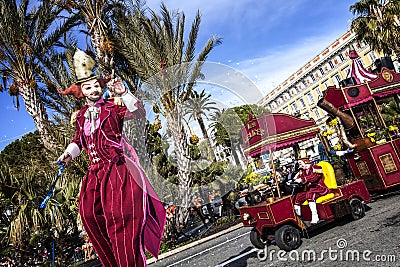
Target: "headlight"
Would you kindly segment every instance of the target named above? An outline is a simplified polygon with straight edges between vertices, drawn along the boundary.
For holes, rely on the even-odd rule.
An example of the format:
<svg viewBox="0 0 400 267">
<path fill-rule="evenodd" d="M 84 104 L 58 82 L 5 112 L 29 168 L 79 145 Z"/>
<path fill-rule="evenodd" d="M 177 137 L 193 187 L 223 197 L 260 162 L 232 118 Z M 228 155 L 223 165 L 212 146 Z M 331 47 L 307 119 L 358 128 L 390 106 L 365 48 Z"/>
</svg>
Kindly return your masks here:
<svg viewBox="0 0 400 267">
<path fill-rule="evenodd" d="M 262 196 L 259 194 L 255 194 L 254 197 L 255 202 L 260 203 L 262 200 Z"/>
<path fill-rule="evenodd" d="M 242 216 L 244 221 L 245 221 L 249 220 L 251 216 L 250 215 L 250 214 L 245 212 L 245 214 L 244 212 Z"/>
<path fill-rule="evenodd" d="M 252 202 L 252 198 L 251 194 L 247 194 L 244 198 L 245 198 L 245 202 L 246 201 L 248 205 L 251 205 L 253 201 Z"/>
</svg>

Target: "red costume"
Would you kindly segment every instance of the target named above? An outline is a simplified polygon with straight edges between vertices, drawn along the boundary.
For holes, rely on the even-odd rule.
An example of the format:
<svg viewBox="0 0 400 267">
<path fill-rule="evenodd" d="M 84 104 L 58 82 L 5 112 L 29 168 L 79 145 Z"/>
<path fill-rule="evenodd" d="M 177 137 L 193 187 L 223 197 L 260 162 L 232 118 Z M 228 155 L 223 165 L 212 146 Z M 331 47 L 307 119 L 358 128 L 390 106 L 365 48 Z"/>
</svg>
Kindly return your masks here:
<svg viewBox="0 0 400 267">
<path fill-rule="evenodd" d="M 324 183 L 322 171 L 322 167 L 315 165 L 311 165 L 308 169 L 302 171 L 298 176 L 307 187 L 307 191 L 297 193 L 295 197 L 295 205 L 302 205 L 303 202 L 307 200 L 310 202 L 315 202 L 318 197 L 328 194 L 330 190 Z"/>
<path fill-rule="evenodd" d="M 145 112 L 139 101 L 135 103 L 136 110 L 130 113 L 126 106 L 115 105 L 112 100 L 99 99 L 93 108 L 87 105 L 80 110 L 76 117 L 76 132 L 71 145 L 87 150 L 91 164 L 86 175 L 83 180 L 79 200 L 79 209 L 85 229 L 103 266 L 118 266 L 122 267 L 133 266 L 146 266 L 146 259 L 143 248 L 157 258 L 164 228 L 166 216 L 164 208 L 139 165 L 138 160 L 129 158 L 124 155 L 124 140 L 122 134 L 123 122 L 126 117 L 133 119 L 144 116 Z M 90 120 L 88 110 L 94 111 L 97 115 Z M 133 147 L 127 147 L 134 153 Z"/>
</svg>

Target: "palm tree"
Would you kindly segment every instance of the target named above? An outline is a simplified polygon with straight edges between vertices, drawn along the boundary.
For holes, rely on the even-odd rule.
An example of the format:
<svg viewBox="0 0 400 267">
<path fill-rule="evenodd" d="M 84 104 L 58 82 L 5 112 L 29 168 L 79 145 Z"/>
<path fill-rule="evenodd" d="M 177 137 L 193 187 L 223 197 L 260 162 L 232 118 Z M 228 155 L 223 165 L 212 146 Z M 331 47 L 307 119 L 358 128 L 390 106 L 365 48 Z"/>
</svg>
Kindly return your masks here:
<svg viewBox="0 0 400 267">
<path fill-rule="evenodd" d="M 59 256 L 66 262 L 75 248 L 70 248 L 71 244 L 72 237 L 77 235 L 78 228 L 76 219 L 77 213 L 77 202 L 75 198 L 79 187 L 80 176 L 70 176 L 67 183 L 63 178 L 58 185 L 55 194 L 46 207 L 45 211 L 39 210 L 39 205 L 46 193 L 42 180 L 37 178 L 36 174 L 40 166 L 31 164 L 21 170 L 22 174 L 17 177 L 10 173 L 9 169 L 6 165 L 2 165 L 0 169 L 0 181 L 2 188 L 0 195 L 0 212 L 4 218 L 0 223 L 1 227 L 0 236 L 2 246 L 1 248 L 5 254 L 9 253 L 20 256 L 19 262 L 27 262 L 33 255 L 32 249 L 40 243 L 49 250 L 51 249 L 51 243 L 46 241 L 51 239 L 52 231 L 57 231 L 61 237 L 57 243 L 57 250 L 63 251 Z M 48 181 L 53 178 L 53 172 L 46 174 Z M 77 244 L 78 237 L 72 243 Z"/>
<path fill-rule="evenodd" d="M 249 120 L 249 113 L 256 117 L 260 116 L 262 114 L 266 114 L 270 112 L 266 109 L 262 107 L 253 104 L 249 105 L 245 105 L 233 107 L 226 110 L 220 115 L 215 113 L 214 116 L 220 116 L 217 122 L 214 126 L 216 139 L 217 143 L 227 146 L 231 147 L 232 154 L 234 158 L 236 165 L 244 164 L 240 159 L 237 151 L 240 151 L 241 135 L 241 130 Z"/>
<path fill-rule="evenodd" d="M 40 141 L 40 137 L 37 131 L 26 135 L 20 140 L 16 140 L 4 149 L 0 155 L 0 212 L 1 216 L 0 221 L 0 238 L 1 242 L 0 253 L 15 255 L 19 254 L 27 258 L 34 254 L 33 248 L 40 243 L 49 250 L 51 246 L 52 229 L 56 229 L 60 237 L 56 240 L 57 251 L 64 251 L 58 255 L 65 260 L 69 258 L 80 241 L 78 237 L 79 228 L 76 219 L 78 211 L 76 197 L 79 190 L 79 183 L 85 171 L 81 166 L 88 162 L 87 157 L 80 157 L 72 163 L 59 180 L 54 194 L 43 211 L 39 209 L 39 205 L 45 196 L 57 170 L 49 161 L 46 150 Z M 72 128 L 67 121 L 63 126 L 57 125 L 57 129 L 62 132 L 67 131 L 71 134 Z M 58 142 L 63 143 L 68 141 L 69 137 Z"/>
<path fill-rule="evenodd" d="M 188 218 L 188 211 L 186 207 L 190 206 L 192 181 L 190 175 L 190 159 L 187 136 L 187 131 L 184 125 L 184 112 L 182 104 L 187 100 L 197 79 L 201 77 L 200 70 L 209 53 L 221 40 L 217 37 L 211 37 L 196 58 L 195 49 L 201 18 L 200 13 L 197 13 L 190 30 L 188 39 L 185 46 L 184 35 L 185 18 L 184 13 L 169 12 L 166 6 L 162 3 L 160 17 L 156 12 L 149 10 L 151 16 L 147 17 L 139 10 L 127 16 L 128 20 L 119 22 L 119 37 L 118 50 L 126 59 L 126 69 L 133 69 L 145 84 L 146 92 L 147 96 L 152 95 L 150 100 L 155 104 L 167 121 L 167 126 L 173 140 L 177 158 L 179 183 L 178 184 L 178 197 L 181 207 L 177 213 L 178 228 L 183 228 Z"/>
<path fill-rule="evenodd" d="M 210 100 L 211 95 L 206 95 L 204 89 L 200 94 L 193 90 L 191 96 L 184 104 L 186 109 L 186 113 L 189 114 L 189 119 L 193 118 L 197 121 L 199 125 L 203 135 L 204 140 L 209 138 L 204 122 L 203 117 L 204 115 L 208 119 L 207 113 L 213 110 L 218 111 L 219 109 L 213 106 L 217 103 Z"/>
<path fill-rule="evenodd" d="M 9 94 L 16 97 L 21 96 L 24 101 L 28 114 L 32 117 L 44 144 L 49 149 L 55 149 L 56 143 L 49 130 L 49 121 L 47 112 L 40 98 L 40 89 L 38 83 L 41 80 L 38 74 L 43 66 L 43 61 L 54 49 L 57 45 L 61 45 L 60 40 L 72 27 L 76 26 L 76 17 L 72 16 L 61 20 L 60 17 L 63 9 L 55 5 L 53 1 L 43 1 L 38 7 L 36 1 L 27 0 L 19 1 L 0 1 L 0 74 L 2 75 L 3 81 L 0 91 L 8 90 Z M 16 106 L 19 108 L 18 99 Z"/>
<path fill-rule="evenodd" d="M 400 4 L 398 1 L 382 0 L 361 0 L 350 7 L 350 11 L 357 16 L 352 20 L 351 28 L 356 34 L 358 40 L 368 43 L 372 49 L 382 52 L 386 55 L 391 55 L 394 51 L 397 55 L 400 51 L 400 28 L 399 30 L 400 24 L 399 18 L 400 12 Z"/>
<path fill-rule="evenodd" d="M 90 43 L 93 49 L 100 68 L 104 71 L 114 75 L 113 71 L 115 66 L 114 57 L 114 45 L 112 41 L 113 30 L 113 24 L 114 12 L 120 12 L 120 10 L 125 10 L 123 3 L 125 1 L 93 0 L 64 0 L 59 2 L 59 5 L 63 7 L 67 10 L 72 13 L 76 12 L 87 29 L 84 33 L 91 37 Z M 89 43 L 87 43 L 87 49 L 89 49 Z"/>
<path fill-rule="evenodd" d="M 200 94 L 195 91 L 192 91 L 192 94 L 188 100 L 184 102 L 184 106 L 186 110 L 185 114 L 189 114 L 189 119 L 193 118 L 197 121 L 199 125 L 203 135 L 203 139 L 207 142 L 208 146 L 209 153 L 207 153 L 211 155 L 213 161 L 215 161 L 215 156 L 211 148 L 211 144 L 209 138 L 204 122 L 203 117 L 204 115 L 208 119 L 207 113 L 213 110 L 218 111 L 219 109 L 213 106 L 217 103 L 210 100 L 211 95 L 206 95 L 204 89 Z"/>
</svg>

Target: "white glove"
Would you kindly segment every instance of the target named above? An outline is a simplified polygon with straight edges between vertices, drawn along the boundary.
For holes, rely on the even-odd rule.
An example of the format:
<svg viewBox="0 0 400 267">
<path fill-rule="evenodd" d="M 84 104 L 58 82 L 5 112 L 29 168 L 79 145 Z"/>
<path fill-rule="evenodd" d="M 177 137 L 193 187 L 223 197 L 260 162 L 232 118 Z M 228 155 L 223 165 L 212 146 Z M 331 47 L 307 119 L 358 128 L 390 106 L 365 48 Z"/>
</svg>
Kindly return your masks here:
<svg viewBox="0 0 400 267">
<path fill-rule="evenodd" d="M 57 162 L 61 162 L 65 165 L 67 165 L 72 159 L 71 155 L 66 150 L 57 160 Z"/>
<path fill-rule="evenodd" d="M 336 155 L 338 156 L 342 156 L 346 154 L 348 152 L 344 151 L 336 151 Z"/>
<path fill-rule="evenodd" d="M 302 179 L 300 178 L 298 178 L 294 180 L 296 183 L 302 183 Z"/>
<path fill-rule="evenodd" d="M 70 143 L 67 147 L 63 154 L 59 157 L 57 161 L 60 161 L 66 165 L 73 159 L 77 157 L 80 153 L 80 149 L 77 144 L 73 143 Z"/>
</svg>

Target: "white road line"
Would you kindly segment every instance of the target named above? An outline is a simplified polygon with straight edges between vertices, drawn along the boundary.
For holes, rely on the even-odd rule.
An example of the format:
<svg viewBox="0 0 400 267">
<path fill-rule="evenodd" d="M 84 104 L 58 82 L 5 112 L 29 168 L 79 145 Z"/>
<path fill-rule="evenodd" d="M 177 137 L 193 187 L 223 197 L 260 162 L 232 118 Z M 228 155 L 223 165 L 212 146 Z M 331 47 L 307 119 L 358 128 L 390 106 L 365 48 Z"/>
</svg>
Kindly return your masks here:
<svg viewBox="0 0 400 267">
<path fill-rule="evenodd" d="M 246 235 L 248 235 L 249 232 L 244 233 L 234 238 L 230 239 L 227 240 L 219 244 L 202 251 L 198 253 L 192 255 L 186 258 L 172 264 L 167 266 L 168 267 L 169 267 L 173 266 L 190 259 L 200 255 L 211 250 L 227 243 L 236 239 L 237 239 Z"/>
<path fill-rule="evenodd" d="M 214 267 L 222 267 L 232 262 L 236 261 L 236 260 L 245 256 L 259 250 L 260 249 L 254 248 L 249 251 L 245 253 L 235 257 L 227 261 L 217 265 Z"/>
</svg>

